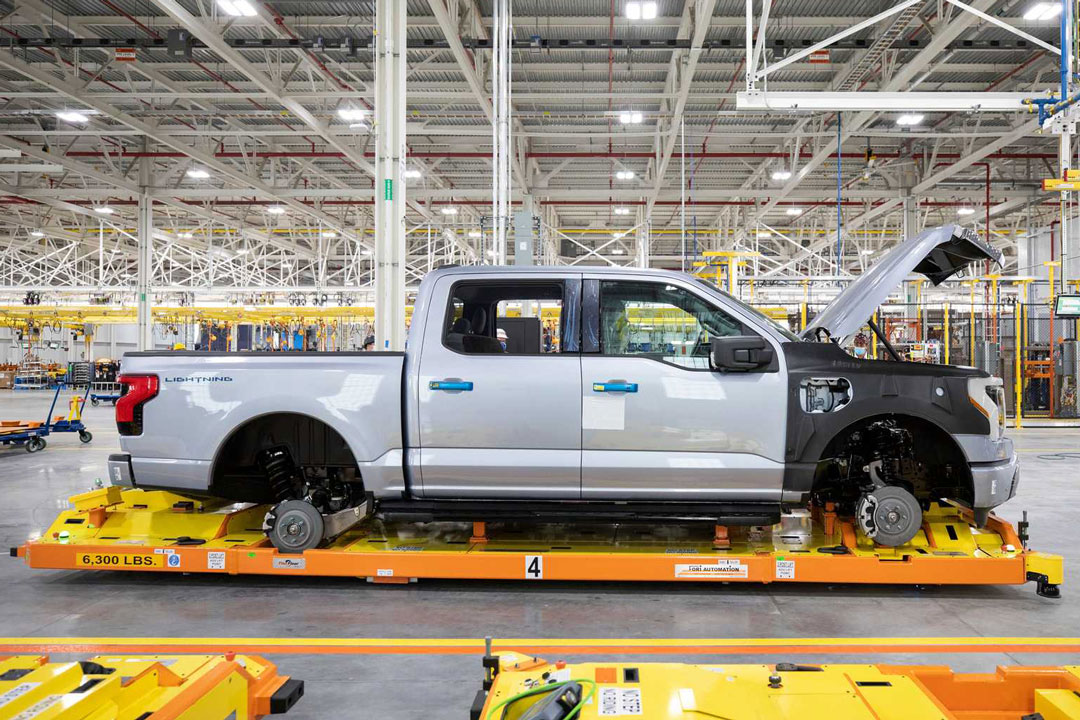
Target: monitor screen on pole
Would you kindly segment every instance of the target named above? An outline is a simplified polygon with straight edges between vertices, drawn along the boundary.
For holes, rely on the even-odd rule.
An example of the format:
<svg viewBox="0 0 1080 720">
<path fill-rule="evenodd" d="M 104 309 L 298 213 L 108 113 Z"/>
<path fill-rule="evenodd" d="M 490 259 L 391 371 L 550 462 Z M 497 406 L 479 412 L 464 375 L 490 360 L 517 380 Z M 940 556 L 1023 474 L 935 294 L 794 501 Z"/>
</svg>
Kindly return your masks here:
<svg viewBox="0 0 1080 720">
<path fill-rule="evenodd" d="M 1055 316 L 1059 318 L 1080 318 L 1080 294 L 1064 294 L 1056 296 L 1055 309 Z"/>
</svg>

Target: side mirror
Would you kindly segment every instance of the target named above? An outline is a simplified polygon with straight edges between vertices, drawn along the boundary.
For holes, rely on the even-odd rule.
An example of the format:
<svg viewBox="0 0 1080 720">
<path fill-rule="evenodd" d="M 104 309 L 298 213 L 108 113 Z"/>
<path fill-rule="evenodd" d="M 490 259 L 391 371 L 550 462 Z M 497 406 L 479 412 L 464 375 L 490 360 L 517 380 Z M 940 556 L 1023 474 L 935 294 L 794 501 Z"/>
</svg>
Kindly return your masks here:
<svg viewBox="0 0 1080 720">
<path fill-rule="evenodd" d="M 717 370 L 729 372 L 747 372 L 759 370 L 771 364 L 774 359 L 774 351 L 770 344 L 762 337 L 754 335 L 750 336 L 720 337 L 711 339 L 711 357 L 713 368 Z"/>
</svg>

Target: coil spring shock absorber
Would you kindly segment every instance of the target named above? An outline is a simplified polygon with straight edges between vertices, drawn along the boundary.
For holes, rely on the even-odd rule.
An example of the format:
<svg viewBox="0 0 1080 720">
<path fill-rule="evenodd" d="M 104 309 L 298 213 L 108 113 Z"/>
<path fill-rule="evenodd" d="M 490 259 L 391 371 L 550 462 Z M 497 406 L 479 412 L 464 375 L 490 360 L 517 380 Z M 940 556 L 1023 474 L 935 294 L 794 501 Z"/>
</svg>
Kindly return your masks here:
<svg viewBox="0 0 1080 720">
<path fill-rule="evenodd" d="M 283 445 L 278 445 L 262 451 L 257 455 L 257 462 L 267 478 L 270 494 L 276 504 L 294 497 L 296 489 L 299 485 L 298 469 L 295 464 L 287 447 Z"/>
</svg>

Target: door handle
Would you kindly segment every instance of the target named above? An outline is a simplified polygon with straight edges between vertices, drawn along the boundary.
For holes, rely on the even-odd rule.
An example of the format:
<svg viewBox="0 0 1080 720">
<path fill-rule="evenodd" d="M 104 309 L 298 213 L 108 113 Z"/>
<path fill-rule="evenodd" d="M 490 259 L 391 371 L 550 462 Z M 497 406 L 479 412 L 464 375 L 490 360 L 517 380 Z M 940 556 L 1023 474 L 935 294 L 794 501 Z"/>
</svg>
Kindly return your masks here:
<svg viewBox="0 0 1080 720">
<path fill-rule="evenodd" d="M 594 382 L 592 388 L 594 392 L 616 392 L 637 393 L 639 384 L 626 382 Z"/>
<path fill-rule="evenodd" d="M 473 382 L 469 381 L 442 381 L 434 380 L 429 383 L 429 390 L 456 391 L 473 391 Z"/>
</svg>

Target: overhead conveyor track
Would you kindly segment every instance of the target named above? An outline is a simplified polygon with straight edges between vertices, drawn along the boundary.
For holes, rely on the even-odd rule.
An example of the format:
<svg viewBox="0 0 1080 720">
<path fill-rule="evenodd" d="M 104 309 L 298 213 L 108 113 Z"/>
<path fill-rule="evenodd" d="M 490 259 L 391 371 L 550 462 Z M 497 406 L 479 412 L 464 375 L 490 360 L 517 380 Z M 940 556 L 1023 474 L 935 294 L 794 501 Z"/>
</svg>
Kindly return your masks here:
<svg viewBox="0 0 1080 720">
<path fill-rule="evenodd" d="M 125 490 L 112 486 L 71 497 L 73 509 L 63 511 L 42 536 L 10 551 L 33 568 L 159 572 L 360 577 L 379 583 L 406 583 L 422 578 L 543 581 L 752 582 L 851 583 L 897 585 L 1020 585 L 1033 580 L 1040 595 L 1057 598 L 1063 578 L 1062 557 L 1027 549 L 1022 532 L 993 515 L 985 529 L 974 528 L 968 511 L 951 505 L 933 505 L 924 515 L 924 526 L 910 543 L 894 548 L 880 547 L 864 536 L 852 520 L 823 510 L 786 516 L 774 527 L 728 528 L 722 526 L 665 524 L 652 526 L 431 523 L 391 523 L 369 518 L 320 547 L 297 554 L 278 553 L 261 530 L 267 506 L 185 497 L 161 491 Z"/>
</svg>

